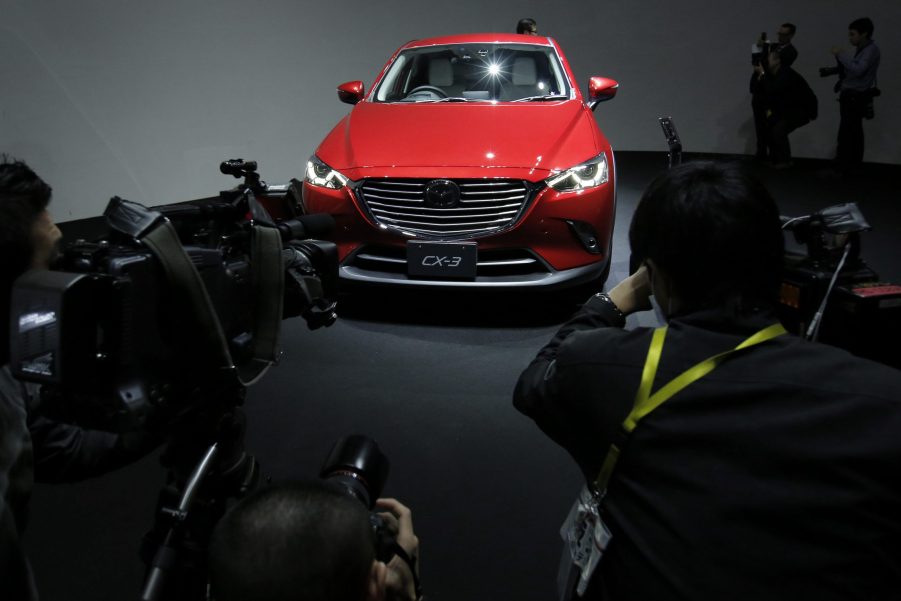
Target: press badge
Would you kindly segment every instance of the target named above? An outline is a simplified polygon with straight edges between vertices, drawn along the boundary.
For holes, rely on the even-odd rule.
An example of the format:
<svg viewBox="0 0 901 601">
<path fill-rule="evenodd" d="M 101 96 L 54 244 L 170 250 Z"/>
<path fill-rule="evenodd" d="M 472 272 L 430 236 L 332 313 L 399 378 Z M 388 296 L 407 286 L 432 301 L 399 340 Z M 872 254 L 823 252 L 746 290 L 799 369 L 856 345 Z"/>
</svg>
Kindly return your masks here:
<svg viewBox="0 0 901 601">
<path fill-rule="evenodd" d="M 580 597 L 584 594 L 594 571 L 612 537 L 611 533 L 601 518 L 598 500 L 584 484 L 579 495 L 561 528 L 560 532 L 564 542 L 563 556 L 561 560 L 561 573 L 558 579 L 561 599 L 569 598 L 566 589 L 572 590 L 571 585 L 576 575 L 572 572 L 578 569 L 578 580 L 575 584 L 575 591 Z M 565 567 L 569 568 L 569 576 L 563 573 Z"/>
</svg>

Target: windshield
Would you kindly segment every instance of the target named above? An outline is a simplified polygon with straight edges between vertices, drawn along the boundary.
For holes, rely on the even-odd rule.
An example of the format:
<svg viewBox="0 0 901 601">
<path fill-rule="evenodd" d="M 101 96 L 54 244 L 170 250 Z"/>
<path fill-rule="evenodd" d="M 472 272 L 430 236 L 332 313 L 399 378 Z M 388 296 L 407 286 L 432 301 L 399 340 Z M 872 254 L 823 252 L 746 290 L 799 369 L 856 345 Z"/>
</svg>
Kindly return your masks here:
<svg viewBox="0 0 901 601">
<path fill-rule="evenodd" d="M 391 65 L 372 97 L 374 102 L 398 102 L 535 101 L 569 99 L 571 91 L 558 57 L 552 47 L 523 44 L 480 44 L 432 46 L 403 51 Z"/>
</svg>

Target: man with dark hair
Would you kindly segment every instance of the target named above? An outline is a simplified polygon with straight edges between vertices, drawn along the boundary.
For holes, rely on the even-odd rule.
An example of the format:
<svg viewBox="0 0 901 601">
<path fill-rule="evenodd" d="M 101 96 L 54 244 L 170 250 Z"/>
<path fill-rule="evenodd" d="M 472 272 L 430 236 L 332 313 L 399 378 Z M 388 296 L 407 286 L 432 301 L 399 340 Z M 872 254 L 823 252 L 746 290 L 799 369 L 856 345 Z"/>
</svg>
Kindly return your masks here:
<svg viewBox="0 0 901 601">
<path fill-rule="evenodd" d="M 777 44 L 770 50 L 775 50 L 780 53 L 780 57 L 783 65 L 789 67 L 794 63 L 798 55 L 798 50 L 792 45 L 792 40 L 796 32 L 796 25 L 786 22 L 781 25 L 777 32 Z"/>
<path fill-rule="evenodd" d="M 410 510 L 393 499 L 379 499 L 375 505 L 389 513 L 380 514 L 390 520 L 400 552 L 387 564 L 376 559 L 373 529 L 367 511 L 358 500 L 318 480 L 271 487 L 258 491 L 240 502 L 220 520 L 213 533 L 209 551 L 210 588 L 214 601 L 373 601 L 381 599 L 415 601 L 417 596 L 419 542 L 413 531 Z"/>
<path fill-rule="evenodd" d="M 790 68 L 797 58 L 798 52 L 792 43 L 797 27 L 791 23 L 783 23 L 777 31 L 777 42 L 773 44 L 767 42 L 764 36 L 757 44 L 759 52 L 755 53 L 759 60 L 753 63 L 754 71 L 751 76 L 750 89 L 752 96 L 752 111 L 754 119 L 757 146 L 755 157 L 759 160 L 765 160 L 771 157 L 769 153 L 768 107 L 766 95 L 758 82 L 761 76 L 769 72 L 769 66 L 768 55 L 772 52 L 777 52 L 780 65 L 785 68 Z"/>
<path fill-rule="evenodd" d="M 872 118 L 872 99 L 878 94 L 877 81 L 877 73 L 881 57 L 880 50 L 872 39 L 874 28 L 872 20 L 868 18 L 859 18 L 849 24 L 848 36 L 850 44 L 856 48 L 853 56 L 839 47 L 833 47 L 832 51 L 839 66 L 841 77 L 839 85 L 840 123 L 837 142 L 836 162 L 838 169 L 844 173 L 855 170 L 862 163 L 864 154 L 864 141 L 863 118 Z"/>
<path fill-rule="evenodd" d="M 901 586 L 901 487 L 896 476 L 901 449 L 901 372 L 831 347 L 787 335 L 773 313 L 780 289 L 784 242 L 777 207 L 764 186 L 735 166 L 701 162 L 683 164 L 654 179 L 640 200 L 629 233 L 633 253 L 642 260 L 642 267 L 608 292 L 593 296 L 539 353 L 519 379 L 513 403 L 576 460 L 587 482 L 563 528 L 565 560 L 561 587 L 594 599 L 831 600 L 896 598 Z M 654 298 L 668 321 L 666 328 L 624 329 L 626 315 L 649 308 Z"/>
<path fill-rule="evenodd" d="M 4 260 L 0 264 L 0 306 L 3 318 L 0 322 L 0 332 L 4 341 L 8 340 L 10 290 L 15 279 L 30 268 L 48 268 L 61 234 L 49 215 L 47 208 L 51 198 L 51 188 L 23 163 L 8 160 L 4 155 L 0 160 L 0 246 Z M 9 350 L 7 344 L 0 351 L 0 364 L 6 364 Z"/>
<path fill-rule="evenodd" d="M 2 335 L 0 351 L 0 584 L 4 600 L 17 601 L 37 598 L 36 589 L 22 546 L 21 538 L 26 524 L 27 506 L 34 480 L 49 482 L 69 482 L 95 476 L 117 468 L 146 454 L 158 444 L 156 437 L 135 433 L 118 435 L 105 432 L 85 430 L 41 416 L 39 386 L 15 380 L 9 368 L 10 326 L 10 295 L 15 279 L 29 269 L 48 269 L 62 235 L 47 211 L 52 189 L 24 163 L 0 156 L 0 305 L 0 331 Z"/>
<path fill-rule="evenodd" d="M 522 18 L 517 24 L 516 33 L 519 34 L 531 35 L 538 36 L 537 24 L 535 20 L 531 18 Z"/>
</svg>

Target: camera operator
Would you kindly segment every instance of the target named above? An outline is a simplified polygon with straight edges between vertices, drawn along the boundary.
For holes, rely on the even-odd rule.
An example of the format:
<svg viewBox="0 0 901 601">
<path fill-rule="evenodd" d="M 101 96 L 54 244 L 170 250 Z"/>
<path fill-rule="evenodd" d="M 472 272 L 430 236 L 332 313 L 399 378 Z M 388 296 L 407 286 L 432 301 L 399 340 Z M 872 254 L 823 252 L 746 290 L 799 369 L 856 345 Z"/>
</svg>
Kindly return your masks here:
<svg viewBox="0 0 901 601">
<path fill-rule="evenodd" d="M 782 53 L 776 50 L 771 50 L 766 57 L 767 70 L 763 66 L 763 62 L 755 66 L 755 76 L 752 80 L 751 89 L 761 106 L 765 108 L 765 143 L 773 168 L 780 169 L 792 166 L 789 134 L 796 129 L 808 123 L 817 116 L 817 99 L 804 78 L 790 67 L 782 63 Z"/>
<path fill-rule="evenodd" d="M 759 73 L 758 68 L 765 73 L 769 71 L 768 56 L 771 51 L 778 52 L 782 67 L 791 67 L 798 55 L 797 49 L 793 46 L 792 41 L 796 31 L 796 26 L 791 23 L 782 23 L 777 32 L 777 43 L 767 42 L 766 32 L 762 33 L 752 54 L 752 65 L 754 69 L 750 82 L 750 90 L 752 97 L 752 111 L 754 119 L 757 146 L 755 157 L 759 160 L 766 160 L 770 157 L 768 151 L 767 112 L 768 108 L 765 96 L 756 84 Z"/>
<path fill-rule="evenodd" d="M 422 595 L 417 592 L 419 543 L 413 529 L 410 509 L 393 499 L 378 499 L 376 508 L 386 511 L 379 516 L 387 518 L 396 541 L 395 556 L 386 564 L 376 559 L 370 514 L 357 500 L 320 481 L 309 481 L 269 487 L 258 491 L 236 504 L 218 523 L 213 533 L 209 550 L 210 590 L 213 601 L 364 601 L 383 600 L 414 601 Z"/>
<path fill-rule="evenodd" d="M 777 207 L 764 185 L 735 166 L 694 161 L 657 176 L 641 198 L 628 233 L 633 253 L 643 260 L 642 267 L 608 292 L 591 297 L 520 376 L 513 404 L 570 453 L 582 471 L 587 483 L 564 528 L 566 568 L 580 561 L 566 576 L 585 579 L 584 597 L 610 599 L 776 600 L 787 599 L 888 599 L 901 590 L 901 491 L 896 474 L 901 452 L 901 372 L 832 347 L 788 336 L 774 315 L 780 289 L 784 244 Z M 655 301 L 663 311 L 668 327 L 625 330 L 626 315 L 650 308 Z"/>
<path fill-rule="evenodd" d="M 864 150 L 864 135 L 862 122 L 864 118 L 872 118 L 872 99 L 879 94 L 877 86 L 877 73 L 881 56 L 879 48 L 872 39 L 874 24 L 870 18 L 859 18 L 849 23 L 848 40 L 856 49 L 853 55 L 839 47 L 833 47 L 832 52 L 838 64 L 838 69 L 821 69 L 821 75 L 840 74 L 840 80 L 837 89 L 839 93 L 840 113 L 840 122 L 836 158 L 837 168 L 845 174 L 859 167 L 863 160 Z"/>
<path fill-rule="evenodd" d="M 141 457 L 158 445 L 156 437 L 140 433 L 116 434 L 82 429 L 72 425 L 58 422 L 41 415 L 39 386 L 14 380 L 8 365 L 10 342 L 10 296 L 13 283 L 19 275 L 30 269 L 49 269 L 62 235 L 47 211 L 52 189 L 24 163 L 0 156 L 0 255 L 3 259 L 0 269 L 0 331 L 3 345 L 0 351 L 0 487 L 0 577 L 4 600 L 37 599 L 35 586 L 22 546 L 22 537 L 26 524 L 27 506 L 34 481 L 53 482 L 70 482 L 98 475 L 117 468 Z"/>
</svg>

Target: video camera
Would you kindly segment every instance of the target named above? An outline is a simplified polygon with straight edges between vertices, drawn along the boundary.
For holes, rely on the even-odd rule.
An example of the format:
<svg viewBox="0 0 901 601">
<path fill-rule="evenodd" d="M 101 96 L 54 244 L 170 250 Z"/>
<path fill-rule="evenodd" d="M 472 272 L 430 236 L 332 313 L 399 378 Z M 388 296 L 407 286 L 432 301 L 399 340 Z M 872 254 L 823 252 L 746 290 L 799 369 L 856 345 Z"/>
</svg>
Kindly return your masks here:
<svg viewBox="0 0 901 601">
<path fill-rule="evenodd" d="M 90 241 L 79 239 L 65 248 L 51 270 L 30 271 L 15 281 L 11 296 L 11 368 L 16 378 L 42 383 L 42 412 L 58 419 L 105 430 L 142 430 L 166 442 L 160 461 L 167 470 L 166 484 L 160 492 L 154 525 L 144 538 L 140 554 L 147 567 L 141 601 L 204 599 L 205 577 L 202 568 L 210 532 L 225 510 L 229 498 L 242 496 L 260 484 L 259 462 L 244 449 L 245 419 L 241 412 L 246 386 L 258 380 L 279 357 L 281 320 L 302 315 L 311 329 L 333 324 L 339 283 L 336 244 L 313 238 L 329 234 L 335 223 L 329 215 L 300 215 L 302 184 L 268 185 L 259 178 L 256 162 L 237 159 L 222 162 L 219 170 L 244 182 L 213 197 L 149 208 L 114 196 L 106 207 L 104 232 Z"/>
<path fill-rule="evenodd" d="M 15 282 L 11 302 L 11 367 L 17 378 L 43 383 L 46 389 L 104 399 L 106 418 L 140 426 L 161 408 L 168 419 L 208 396 L 204 390 L 219 389 L 224 381 L 239 389 L 258 378 L 278 357 L 280 321 L 301 314 L 311 329 L 334 323 L 337 292 L 337 252 L 333 243 L 309 238 L 327 234 L 334 223 L 329 215 L 299 215 L 299 182 L 271 187 L 260 180 L 255 162 L 238 159 L 222 162 L 220 172 L 244 179 L 242 184 L 215 197 L 150 208 L 114 196 L 105 210 L 107 233 L 92 241 L 78 240 L 66 247 L 51 271 L 29 271 Z"/>
<path fill-rule="evenodd" d="M 779 309 L 780 319 L 786 328 L 808 338 L 839 346 L 855 354 L 901 368 L 894 344 L 901 332 L 901 286 L 879 281 L 879 277 L 860 256 L 860 233 L 872 229 L 856 203 L 843 203 L 800 217 L 782 217 L 783 229 L 793 233 L 795 241 L 805 247 L 803 252 L 786 251 Z"/>
<path fill-rule="evenodd" d="M 872 229 L 856 203 L 846 203 L 825 208 L 810 215 L 799 217 L 781 217 L 783 230 L 793 232 L 795 240 L 807 248 L 806 258 L 808 262 L 830 270 L 836 268 L 847 244 L 850 249 L 846 262 L 853 264 L 859 260 L 860 242 L 859 233 Z"/>
</svg>

